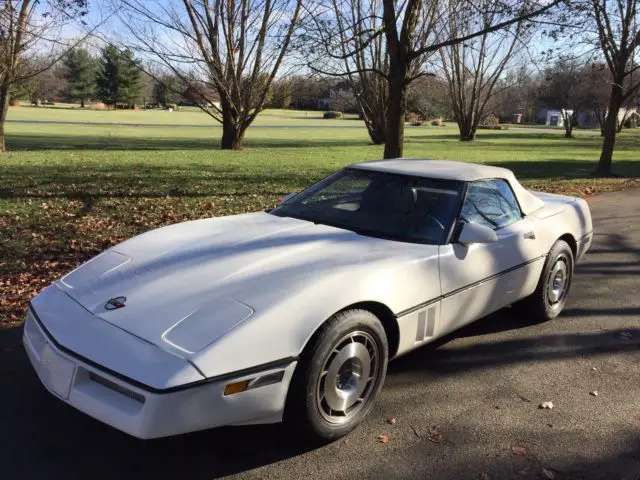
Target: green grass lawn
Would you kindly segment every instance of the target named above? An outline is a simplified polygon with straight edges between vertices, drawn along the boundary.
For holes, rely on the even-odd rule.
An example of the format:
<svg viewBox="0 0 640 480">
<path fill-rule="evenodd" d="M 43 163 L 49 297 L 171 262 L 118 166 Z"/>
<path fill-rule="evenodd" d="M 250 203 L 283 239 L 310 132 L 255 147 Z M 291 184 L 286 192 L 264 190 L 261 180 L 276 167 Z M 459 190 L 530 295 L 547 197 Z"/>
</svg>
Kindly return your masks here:
<svg viewBox="0 0 640 480">
<path fill-rule="evenodd" d="M 136 110 L 100 110 L 82 109 L 78 106 L 65 105 L 67 106 L 39 107 L 25 106 L 10 108 L 8 116 L 9 121 L 32 121 L 36 120 L 66 122 L 111 123 L 165 125 L 177 125 L 212 126 L 220 128 L 218 123 L 211 117 L 196 107 L 181 107 L 177 110 L 172 112 L 162 109 Z M 347 114 L 343 120 L 323 120 L 323 111 L 303 111 L 271 109 L 262 112 L 256 120 L 255 125 L 269 126 L 274 125 L 303 125 L 314 126 L 330 124 L 334 125 L 351 126 L 364 125 L 357 120 L 357 115 Z"/>
<path fill-rule="evenodd" d="M 58 276 L 107 247 L 150 228 L 189 219 L 254 211 L 275 205 L 280 196 L 302 188 L 349 163 L 382 157 L 382 147 L 371 145 L 362 123 L 355 120 L 321 120 L 317 111 L 303 117 L 300 112 L 277 111 L 264 114 L 248 132 L 244 150 L 235 152 L 218 150 L 220 127 L 173 127 L 166 124 L 205 125 L 208 117 L 200 112 L 113 112 L 19 107 L 10 110 L 10 119 L 59 121 L 153 123 L 159 126 L 147 127 L 8 123 L 7 129 L 9 153 L 0 158 L 0 324 L 18 322 L 28 299 Z M 600 137 L 589 132 L 576 132 L 576 139 L 564 139 L 561 131 L 480 131 L 474 143 L 460 143 L 454 128 L 422 127 L 406 129 L 406 156 L 470 161 L 509 167 L 528 187 L 581 195 L 633 185 L 640 176 L 640 130 L 623 132 L 618 141 L 614 159 L 616 171 L 627 178 L 594 181 L 589 175 L 599 154 Z M 327 125 L 358 126 L 362 128 L 322 128 Z"/>
</svg>

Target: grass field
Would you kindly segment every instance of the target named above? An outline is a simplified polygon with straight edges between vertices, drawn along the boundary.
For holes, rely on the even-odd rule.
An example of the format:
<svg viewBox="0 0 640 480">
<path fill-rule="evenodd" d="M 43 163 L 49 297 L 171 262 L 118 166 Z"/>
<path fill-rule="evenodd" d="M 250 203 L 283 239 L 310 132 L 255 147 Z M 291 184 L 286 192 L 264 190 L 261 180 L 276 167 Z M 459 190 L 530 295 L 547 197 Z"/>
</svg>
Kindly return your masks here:
<svg viewBox="0 0 640 480">
<path fill-rule="evenodd" d="M 160 109 L 138 110 L 93 110 L 67 106 L 33 107 L 25 106 L 10 109 L 8 119 L 15 121 L 31 121 L 35 120 L 77 122 L 140 124 L 163 125 L 198 125 L 219 127 L 218 123 L 211 117 L 195 107 L 180 107 L 180 111 L 171 111 Z M 327 121 L 322 119 L 323 111 L 298 111 L 273 109 L 264 111 L 255 121 L 255 125 L 267 126 L 272 125 L 304 125 L 313 126 L 326 124 Z M 357 115 L 347 114 L 344 120 L 333 120 L 334 125 L 354 126 Z"/>
<path fill-rule="evenodd" d="M 58 276 L 107 247 L 130 236 L 161 225 L 190 219 L 254 211 L 275 205 L 280 196 L 303 187 L 350 162 L 381 158 L 382 147 L 371 145 L 362 123 L 356 120 L 322 120 L 317 113 L 274 111 L 262 116 L 248 132 L 244 150 L 235 152 L 217 150 L 221 129 L 200 112 L 124 111 L 110 112 L 20 107 L 10 110 L 9 120 L 155 124 L 151 127 L 8 123 L 7 143 L 12 152 L 0 157 L 0 324 L 18 322 L 28 299 Z M 474 143 L 460 143 L 453 128 L 421 127 L 407 129 L 405 156 L 450 159 L 494 164 L 513 169 L 525 185 L 534 188 L 580 195 L 635 185 L 640 174 L 640 130 L 624 132 L 619 138 L 614 159 L 616 171 L 627 178 L 594 181 L 589 177 L 599 153 L 600 137 L 590 132 L 577 132 L 575 140 L 564 139 L 561 131 L 481 131 Z"/>
</svg>

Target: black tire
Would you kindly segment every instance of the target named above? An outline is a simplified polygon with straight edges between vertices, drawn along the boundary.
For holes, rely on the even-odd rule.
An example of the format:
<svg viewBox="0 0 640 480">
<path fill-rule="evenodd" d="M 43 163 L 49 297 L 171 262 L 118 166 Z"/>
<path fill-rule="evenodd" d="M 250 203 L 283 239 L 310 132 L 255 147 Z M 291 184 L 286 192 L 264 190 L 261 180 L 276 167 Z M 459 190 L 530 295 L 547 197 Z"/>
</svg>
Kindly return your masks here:
<svg viewBox="0 0 640 480">
<path fill-rule="evenodd" d="M 384 329 L 378 318 L 369 311 L 354 309 L 337 313 L 324 323 L 312 337 L 301 356 L 290 386 L 285 413 L 285 422 L 312 443 L 324 443 L 336 440 L 353 430 L 367 417 L 384 382 L 388 360 L 388 344 Z M 357 402 L 341 411 L 331 409 L 339 401 L 347 403 L 346 399 Z M 369 359 L 369 368 L 364 366 Z"/>
<path fill-rule="evenodd" d="M 569 245 L 564 240 L 558 240 L 552 247 L 548 255 L 535 292 L 530 296 L 524 299 L 517 305 L 521 311 L 534 320 L 543 322 L 556 318 L 561 312 L 564 307 L 570 288 L 573 276 L 574 260 L 573 253 Z M 556 297 L 554 286 L 559 284 L 560 294 Z M 562 268 L 560 264 L 564 265 L 564 274 L 556 269 Z M 564 275 L 564 279 L 559 282 L 558 277 Z"/>
</svg>

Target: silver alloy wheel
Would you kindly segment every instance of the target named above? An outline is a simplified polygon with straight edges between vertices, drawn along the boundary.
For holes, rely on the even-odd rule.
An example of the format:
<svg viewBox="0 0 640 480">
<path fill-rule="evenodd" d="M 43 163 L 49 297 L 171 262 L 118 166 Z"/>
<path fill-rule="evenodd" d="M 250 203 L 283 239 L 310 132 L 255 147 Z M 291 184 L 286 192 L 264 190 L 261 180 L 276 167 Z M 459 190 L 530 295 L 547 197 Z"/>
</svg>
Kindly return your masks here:
<svg viewBox="0 0 640 480">
<path fill-rule="evenodd" d="M 319 410 L 324 419 L 332 423 L 344 423 L 359 411 L 367 402 L 378 380 L 380 365 L 380 358 L 379 345 L 369 333 L 362 331 L 355 331 L 347 334 L 338 341 L 325 361 L 318 380 L 316 390 L 316 399 Z"/>
<path fill-rule="evenodd" d="M 557 257 L 548 277 L 547 286 L 547 296 L 549 304 L 553 306 L 563 300 L 566 295 L 570 279 L 569 264 L 569 260 L 567 256 L 562 254 Z"/>
</svg>

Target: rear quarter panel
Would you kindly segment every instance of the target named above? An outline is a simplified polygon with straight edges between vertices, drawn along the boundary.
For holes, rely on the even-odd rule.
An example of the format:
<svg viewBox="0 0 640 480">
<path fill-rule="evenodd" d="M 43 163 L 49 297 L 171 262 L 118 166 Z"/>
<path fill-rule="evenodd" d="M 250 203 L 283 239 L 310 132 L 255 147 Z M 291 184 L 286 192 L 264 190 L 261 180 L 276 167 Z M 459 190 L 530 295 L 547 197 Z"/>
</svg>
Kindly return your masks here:
<svg viewBox="0 0 640 480">
<path fill-rule="evenodd" d="M 546 203 L 544 207 L 529 215 L 537 220 L 541 246 L 544 251 L 549 251 L 555 242 L 561 237 L 568 234 L 573 238 L 577 247 L 577 259 L 581 258 L 588 248 L 593 230 L 591 215 L 588 205 L 585 200 L 579 198 L 536 192 L 536 195 Z"/>
</svg>

